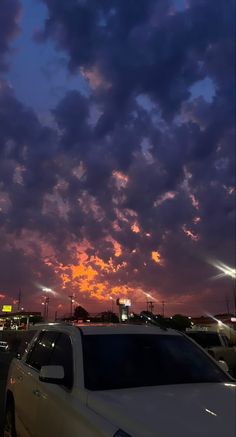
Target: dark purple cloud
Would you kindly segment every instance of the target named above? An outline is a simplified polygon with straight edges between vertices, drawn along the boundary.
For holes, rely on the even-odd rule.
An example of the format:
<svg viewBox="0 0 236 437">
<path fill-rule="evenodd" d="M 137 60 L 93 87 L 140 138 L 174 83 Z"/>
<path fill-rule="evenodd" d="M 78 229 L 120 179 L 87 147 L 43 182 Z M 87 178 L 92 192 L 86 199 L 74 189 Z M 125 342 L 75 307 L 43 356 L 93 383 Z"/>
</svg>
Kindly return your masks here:
<svg viewBox="0 0 236 437">
<path fill-rule="evenodd" d="M 235 154 L 234 150 L 235 132 L 234 68 L 232 63 L 234 47 L 234 1 L 188 1 L 186 9 L 175 10 L 171 1 L 146 0 L 124 2 L 116 0 L 93 0 L 89 2 L 70 0 L 42 0 L 48 9 L 48 17 L 37 38 L 42 44 L 51 39 L 59 50 L 67 54 L 70 73 L 83 75 L 89 83 L 89 93 L 83 94 L 77 90 L 68 92 L 52 111 L 54 126 L 45 127 L 34 112 L 20 103 L 15 97 L 14 92 L 3 81 L 0 93 L 0 155 L 0 223 L 2 235 L 6 235 L 2 242 L 0 269 L 4 269 L 3 287 L 12 292 L 20 281 L 26 289 L 38 289 L 34 284 L 40 281 L 61 289 L 63 279 L 66 293 L 73 288 L 83 300 L 86 296 L 100 298 L 118 286 L 123 294 L 126 286 L 136 299 L 142 300 L 133 290 L 151 291 L 158 299 L 183 300 L 191 310 L 193 303 L 214 296 L 222 303 L 229 292 L 227 282 L 218 283 L 207 280 L 214 272 L 207 262 L 207 258 L 218 258 L 234 266 L 235 218 Z M 213 82 L 214 94 L 210 101 L 201 96 L 191 97 L 191 86 L 208 77 Z M 19 266 L 11 275 L 6 266 L 11 260 Z"/>
<path fill-rule="evenodd" d="M 1 12 L 0 17 L 0 71 L 5 71 L 8 64 L 7 59 L 7 55 L 11 52 L 11 48 L 10 44 L 12 39 L 15 37 L 19 30 L 18 22 L 20 11 L 20 2 L 17 0 L 0 0 L 0 8 Z"/>
</svg>

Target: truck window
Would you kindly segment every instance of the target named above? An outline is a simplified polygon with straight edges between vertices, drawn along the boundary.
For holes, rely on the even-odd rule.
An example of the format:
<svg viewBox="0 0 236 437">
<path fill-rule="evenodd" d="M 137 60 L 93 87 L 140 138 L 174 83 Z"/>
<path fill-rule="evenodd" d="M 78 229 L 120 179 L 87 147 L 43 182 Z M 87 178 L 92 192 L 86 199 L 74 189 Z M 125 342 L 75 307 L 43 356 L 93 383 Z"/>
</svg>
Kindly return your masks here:
<svg viewBox="0 0 236 437">
<path fill-rule="evenodd" d="M 52 354 L 50 358 L 50 365 L 61 365 L 64 369 L 64 386 L 69 389 L 71 389 L 73 385 L 73 359 L 72 346 L 71 341 L 68 335 L 63 333 L 60 333 L 56 341 Z"/>
<path fill-rule="evenodd" d="M 55 345 L 55 342 L 59 334 L 57 332 L 51 331 L 43 331 L 39 336 L 31 351 L 29 353 L 25 362 L 34 368 L 39 371 L 40 370 L 42 366 L 49 365 L 52 352 Z"/>
</svg>

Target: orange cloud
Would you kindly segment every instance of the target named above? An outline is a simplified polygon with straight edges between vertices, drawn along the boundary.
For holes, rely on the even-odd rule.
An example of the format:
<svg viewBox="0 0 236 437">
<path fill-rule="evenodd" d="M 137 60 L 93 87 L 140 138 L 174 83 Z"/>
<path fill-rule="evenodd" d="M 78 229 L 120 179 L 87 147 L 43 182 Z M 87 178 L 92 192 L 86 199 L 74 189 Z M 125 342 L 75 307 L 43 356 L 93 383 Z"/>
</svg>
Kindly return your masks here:
<svg viewBox="0 0 236 437">
<path fill-rule="evenodd" d="M 151 256 L 152 260 L 158 264 L 161 265 L 163 265 L 163 260 L 162 260 L 160 252 L 156 251 L 152 251 Z"/>
<path fill-rule="evenodd" d="M 111 242 L 113 246 L 114 252 L 114 256 L 117 257 L 121 256 L 122 254 L 122 248 L 120 244 L 113 238 L 110 236 L 106 238 L 106 241 Z"/>
<path fill-rule="evenodd" d="M 135 233 L 140 233 L 140 228 L 137 222 L 135 222 L 131 227 L 132 231 Z"/>
<path fill-rule="evenodd" d="M 72 272 L 72 279 L 76 279 L 81 277 L 85 277 L 89 279 L 87 280 L 93 280 L 97 273 L 91 266 L 86 267 L 85 265 L 81 264 L 79 265 L 74 265 L 70 266 L 70 268 Z"/>
</svg>

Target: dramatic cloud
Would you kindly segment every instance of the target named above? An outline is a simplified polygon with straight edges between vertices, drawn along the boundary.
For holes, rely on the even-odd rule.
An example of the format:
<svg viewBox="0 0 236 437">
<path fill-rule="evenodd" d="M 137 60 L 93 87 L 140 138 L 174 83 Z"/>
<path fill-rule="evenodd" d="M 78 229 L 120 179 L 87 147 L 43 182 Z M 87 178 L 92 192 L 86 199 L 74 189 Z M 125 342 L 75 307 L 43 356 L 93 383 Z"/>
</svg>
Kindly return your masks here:
<svg viewBox="0 0 236 437">
<path fill-rule="evenodd" d="M 6 58 L 10 51 L 11 51 L 10 46 L 11 41 L 16 35 L 19 30 L 18 22 L 19 20 L 20 6 L 20 2 L 17 0 L 0 0 L 0 8 L 1 12 L 0 17 L 0 71 L 5 70 L 7 66 L 7 60 Z"/>
<path fill-rule="evenodd" d="M 109 299 L 128 294 L 140 309 L 150 293 L 159 311 L 161 301 L 167 301 L 169 311 L 199 312 L 209 308 L 213 311 L 224 310 L 226 294 L 232 300 L 230 279 L 214 282 L 209 280 L 215 270 L 206 263 L 210 257 L 235 265 L 235 219 L 235 160 L 234 147 L 235 135 L 234 64 L 234 1 L 187 1 L 185 9 L 177 10 L 172 1 L 144 0 L 134 1 L 102 0 L 43 0 L 49 14 L 36 37 L 38 50 L 47 41 L 54 41 L 57 50 L 64 53 L 68 60 L 68 69 L 72 75 L 81 75 L 88 83 L 88 89 L 69 91 L 52 111 L 53 125 L 45 127 L 32 110 L 23 106 L 3 80 L 0 91 L 0 207 L 1 257 L 0 268 L 2 272 L 1 295 L 13 295 L 19 286 L 38 304 L 41 284 L 49 286 L 57 292 L 55 300 L 63 311 L 68 293 L 74 292 L 78 301 L 92 309 L 92 301 L 109 305 Z M 206 81 L 211 84 L 210 98 L 203 87 Z"/>
</svg>

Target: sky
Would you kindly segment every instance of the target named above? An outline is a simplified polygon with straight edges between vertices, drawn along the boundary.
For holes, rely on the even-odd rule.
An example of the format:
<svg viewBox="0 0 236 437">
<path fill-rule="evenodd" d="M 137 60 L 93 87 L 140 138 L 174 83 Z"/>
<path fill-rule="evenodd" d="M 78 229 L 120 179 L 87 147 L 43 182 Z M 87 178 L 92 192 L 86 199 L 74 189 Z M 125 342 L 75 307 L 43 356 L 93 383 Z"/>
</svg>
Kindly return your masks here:
<svg viewBox="0 0 236 437">
<path fill-rule="evenodd" d="M 235 268 L 235 0 L 127 0 L 0 0 L 0 301 L 0 305 L 13 303 L 16 308 L 19 288 L 22 294 L 21 305 L 26 309 L 42 310 L 43 288 L 50 288 L 50 312 L 65 313 L 69 311 L 69 295 L 73 295 L 76 302 L 92 312 L 113 308 L 118 297 L 131 297 L 133 311 L 146 308 L 147 299 L 154 302 L 154 311 L 161 313 L 164 303 L 166 314 L 181 313 L 195 315 L 233 311 L 233 282 L 231 277 L 215 278 L 219 272 L 214 264 L 218 261 Z"/>
</svg>

